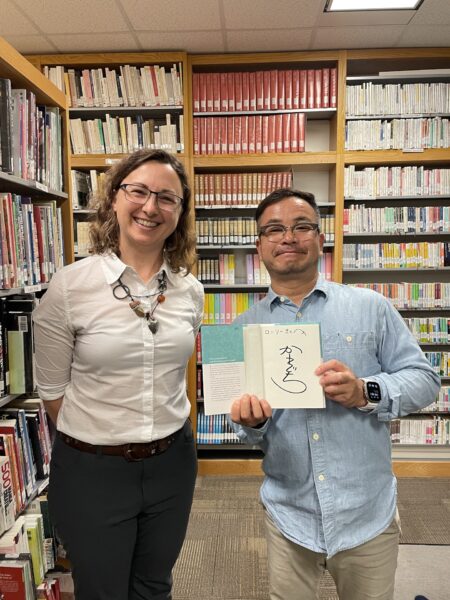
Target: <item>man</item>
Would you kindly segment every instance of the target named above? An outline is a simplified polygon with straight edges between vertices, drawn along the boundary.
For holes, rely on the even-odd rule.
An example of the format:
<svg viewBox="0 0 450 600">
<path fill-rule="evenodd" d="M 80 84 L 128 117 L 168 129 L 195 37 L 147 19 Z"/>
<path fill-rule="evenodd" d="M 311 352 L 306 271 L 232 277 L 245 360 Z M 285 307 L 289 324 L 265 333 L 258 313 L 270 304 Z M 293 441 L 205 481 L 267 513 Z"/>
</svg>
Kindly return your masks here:
<svg viewBox="0 0 450 600">
<path fill-rule="evenodd" d="M 237 324 L 319 322 L 321 327 L 323 362 L 315 371 L 326 396 L 326 409 L 273 410 L 265 399 L 246 394 L 231 404 L 231 419 L 242 442 L 260 445 L 265 454 L 263 465 L 265 477 L 261 490 L 261 500 L 265 508 L 271 600 L 316 600 L 320 574 L 326 567 L 335 579 L 340 600 L 392 600 L 398 551 L 399 523 L 396 507 L 396 480 L 392 472 L 389 421 L 429 405 L 436 398 L 440 382 L 400 315 L 384 297 L 369 290 L 350 287 L 326 281 L 319 275 L 318 266 L 325 237 L 320 231 L 320 214 L 312 194 L 282 188 L 270 194 L 255 211 L 258 230 L 257 251 L 272 277 L 267 297 L 236 319 Z"/>
</svg>

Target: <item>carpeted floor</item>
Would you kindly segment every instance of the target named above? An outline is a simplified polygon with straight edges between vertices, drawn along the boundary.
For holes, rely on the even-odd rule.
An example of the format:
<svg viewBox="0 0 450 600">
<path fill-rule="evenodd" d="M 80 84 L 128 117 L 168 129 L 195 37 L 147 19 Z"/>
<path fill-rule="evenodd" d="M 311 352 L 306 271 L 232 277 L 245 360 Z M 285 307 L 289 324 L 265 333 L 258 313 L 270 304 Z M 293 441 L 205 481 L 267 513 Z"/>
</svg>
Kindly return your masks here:
<svg viewBox="0 0 450 600">
<path fill-rule="evenodd" d="M 187 537 L 174 573 L 174 600 L 267 600 L 268 583 L 266 562 L 267 558 L 261 507 L 258 501 L 258 492 L 261 481 L 259 477 L 219 477 L 207 476 L 198 479 Z M 413 478 L 399 480 L 399 510 L 402 523 L 402 544 L 415 545 L 410 547 L 401 547 L 395 600 L 414 600 L 404 588 L 406 583 L 414 588 L 414 579 L 420 581 L 425 575 L 430 586 L 436 580 L 437 590 L 442 580 L 442 574 L 432 569 L 434 563 L 431 557 L 439 554 L 434 547 L 427 549 L 426 545 L 444 545 L 442 556 L 450 549 L 450 479 L 424 479 Z M 320 600 L 337 600 L 334 583 L 327 573 L 322 579 Z M 445 600 L 436 594 L 428 596 L 430 600 Z M 422 574 L 420 556 L 424 557 Z M 441 563 L 436 562 L 436 569 L 443 567 Z M 417 588 L 417 594 L 426 592 Z M 448 559 L 442 562 L 448 566 Z M 419 544 L 423 549 L 418 552 Z M 412 553 L 414 560 L 407 553 Z"/>
</svg>

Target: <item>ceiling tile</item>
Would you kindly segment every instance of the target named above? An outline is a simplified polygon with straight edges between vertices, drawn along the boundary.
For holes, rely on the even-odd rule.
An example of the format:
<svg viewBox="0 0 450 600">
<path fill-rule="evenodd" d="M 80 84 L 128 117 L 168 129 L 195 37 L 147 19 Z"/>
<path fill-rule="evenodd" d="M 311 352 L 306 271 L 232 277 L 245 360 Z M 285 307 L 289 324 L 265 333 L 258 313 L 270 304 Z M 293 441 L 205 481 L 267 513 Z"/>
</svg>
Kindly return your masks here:
<svg viewBox="0 0 450 600">
<path fill-rule="evenodd" d="M 223 0 L 225 20 L 225 27 L 229 29 L 265 29 L 269 26 L 277 29 L 298 27 L 299 28 L 306 28 L 314 25 L 318 16 L 322 11 L 324 3 L 316 0 L 279 0 L 275 2 L 271 0 L 249 0 Z"/>
<path fill-rule="evenodd" d="M 218 0 L 151 0 L 121 0 L 122 5 L 133 27 L 137 30 L 145 31 L 210 30 L 216 30 L 221 28 L 219 5 Z"/>
<path fill-rule="evenodd" d="M 273 29 L 269 30 L 243 31 L 227 31 L 226 35 L 227 41 L 227 52 L 265 52 L 288 51 L 297 51 L 309 48 L 312 30 L 310 29 L 297 29 L 285 30 Z"/>
<path fill-rule="evenodd" d="M 406 24 L 416 15 L 416 11 L 404 10 L 378 10 L 374 11 L 352 11 L 325 13 L 322 12 L 317 20 L 316 25 L 321 27 L 346 26 L 353 26 L 366 25 L 371 26 L 383 24 L 391 25 L 400 24 Z"/>
<path fill-rule="evenodd" d="M 410 46 L 419 47 L 450 46 L 450 29 L 448 25 L 439 26 L 435 25 L 422 25 L 420 26 L 411 26 L 406 29 L 400 39 L 398 45 L 406 47 Z"/>
<path fill-rule="evenodd" d="M 34 35 L 4 35 L 3 37 L 19 52 L 23 54 L 33 54 L 54 53 L 56 49 L 45 37 Z"/>
<path fill-rule="evenodd" d="M 182 31 L 178 32 L 160 33 L 162 32 L 137 32 L 136 34 L 139 40 L 143 50 L 148 51 L 160 50 L 169 51 L 181 50 L 192 53 L 207 53 L 214 52 L 221 53 L 225 52 L 225 46 L 223 40 L 223 36 L 221 31 Z"/>
<path fill-rule="evenodd" d="M 313 38 L 311 49 L 317 50 L 322 49 L 341 49 L 364 48 L 380 48 L 396 46 L 399 38 L 404 29 L 404 26 L 385 26 L 375 27 L 352 27 L 330 28 L 321 28 L 317 29 Z"/>
<path fill-rule="evenodd" d="M 6 37 L 11 32 L 16 32 L 24 35 L 27 34 L 38 34 L 39 30 L 35 27 L 33 25 L 29 19 L 25 16 L 8 0 L 2 0 L 2 16 L 0 20 L 0 35 Z"/>
<path fill-rule="evenodd" d="M 118 7 L 114 0 L 72 0 L 14 0 L 16 4 L 25 10 L 42 32 L 58 34 L 69 33 L 90 33 L 118 31 L 126 31 L 128 28 Z"/>
<path fill-rule="evenodd" d="M 124 33 L 97 33 L 96 35 L 88 34 L 83 34 L 49 35 L 48 37 L 56 46 L 59 52 L 69 53 L 76 52 L 95 52 L 136 51 L 140 50 L 132 34 Z"/>
<path fill-rule="evenodd" d="M 435 24 L 442 25 L 446 24 L 450 25 L 450 4 L 449 0 L 425 0 L 416 13 L 412 21 L 411 25 L 426 24 Z"/>
</svg>

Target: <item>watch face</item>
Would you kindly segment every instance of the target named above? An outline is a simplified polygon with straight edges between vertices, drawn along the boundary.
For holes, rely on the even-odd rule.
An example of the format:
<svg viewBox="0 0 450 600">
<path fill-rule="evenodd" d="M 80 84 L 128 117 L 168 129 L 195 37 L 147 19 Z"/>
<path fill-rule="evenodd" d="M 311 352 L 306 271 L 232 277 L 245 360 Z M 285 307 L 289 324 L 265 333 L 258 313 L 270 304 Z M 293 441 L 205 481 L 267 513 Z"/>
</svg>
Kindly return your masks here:
<svg viewBox="0 0 450 600">
<path fill-rule="evenodd" d="M 366 383 L 367 395 L 368 397 L 370 402 L 380 402 L 381 400 L 381 390 L 380 386 L 377 382 L 373 382 L 369 381 L 367 382 Z"/>
</svg>

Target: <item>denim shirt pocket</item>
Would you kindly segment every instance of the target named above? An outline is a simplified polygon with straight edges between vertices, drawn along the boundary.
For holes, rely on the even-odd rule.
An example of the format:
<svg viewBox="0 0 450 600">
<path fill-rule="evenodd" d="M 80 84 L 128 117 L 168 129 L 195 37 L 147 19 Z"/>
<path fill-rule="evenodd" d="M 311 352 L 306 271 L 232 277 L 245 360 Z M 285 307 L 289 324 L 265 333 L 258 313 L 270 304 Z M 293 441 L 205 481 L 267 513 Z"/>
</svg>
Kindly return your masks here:
<svg viewBox="0 0 450 600">
<path fill-rule="evenodd" d="M 323 360 L 330 360 L 334 358 L 345 363 L 354 370 L 361 371 L 370 371 L 377 370 L 378 361 L 376 357 L 376 348 L 375 333 L 372 331 L 348 331 L 344 332 L 337 332 L 333 334 L 323 335 L 322 340 Z"/>
</svg>

